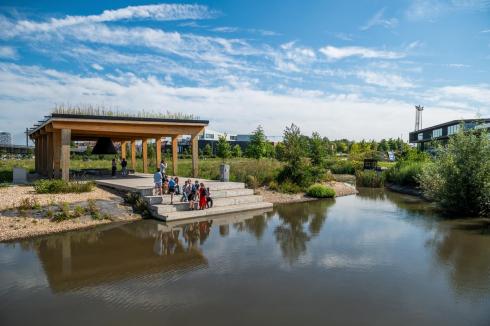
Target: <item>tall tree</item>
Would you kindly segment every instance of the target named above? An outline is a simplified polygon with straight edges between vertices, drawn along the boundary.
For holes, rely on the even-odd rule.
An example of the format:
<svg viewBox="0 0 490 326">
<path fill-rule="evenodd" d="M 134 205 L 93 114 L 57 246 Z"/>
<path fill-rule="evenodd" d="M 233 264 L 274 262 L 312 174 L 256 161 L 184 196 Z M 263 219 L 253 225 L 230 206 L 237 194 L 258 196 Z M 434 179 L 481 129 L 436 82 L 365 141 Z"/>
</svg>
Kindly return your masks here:
<svg viewBox="0 0 490 326">
<path fill-rule="evenodd" d="M 324 162 L 326 157 L 326 149 L 324 141 L 321 137 L 318 132 L 314 132 L 309 140 L 309 153 L 311 161 L 312 164 L 318 166 L 323 165 Z"/>
<path fill-rule="evenodd" d="M 259 125 L 255 131 L 252 134 L 250 138 L 250 142 L 247 148 L 247 154 L 248 156 L 256 159 L 260 159 L 266 155 L 266 144 L 267 142 L 265 134 L 261 125 Z"/>
<path fill-rule="evenodd" d="M 232 155 L 231 146 L 227 140 L 225 135 L 220 135 L 218 139 L 217 148 L 217 155 L 220 159 L 221 157 L 224 163 L 226 159 L 231 157 Z"/>
</svg>

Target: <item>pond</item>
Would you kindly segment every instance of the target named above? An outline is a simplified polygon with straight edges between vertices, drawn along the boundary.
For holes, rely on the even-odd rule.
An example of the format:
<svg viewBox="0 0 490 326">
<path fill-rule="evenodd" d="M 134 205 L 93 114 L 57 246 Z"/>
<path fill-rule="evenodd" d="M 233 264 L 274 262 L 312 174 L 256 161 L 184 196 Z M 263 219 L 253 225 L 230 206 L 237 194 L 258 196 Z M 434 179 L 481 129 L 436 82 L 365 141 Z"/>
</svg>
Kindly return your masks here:
<svg viewBox="0 0 490 326">
<path fill-rule="evenodd" d="M 412 197 L 381 190 L 361 190 L 359 195 L 328 200 L 278 206 L 272 212 L 239 214 L 200 222 L 167 224 L 149 220 L 122 225 L 105 226 L 86 231 L 69 233 L 0 245 L 0 325 L 104 324 L 121 325 L 301 325 L 349 324 L 378 325 L 490 325 L 490 228 L 486 220 L 447 220 L 440 218 L 430 205 Z"/>
</svg>

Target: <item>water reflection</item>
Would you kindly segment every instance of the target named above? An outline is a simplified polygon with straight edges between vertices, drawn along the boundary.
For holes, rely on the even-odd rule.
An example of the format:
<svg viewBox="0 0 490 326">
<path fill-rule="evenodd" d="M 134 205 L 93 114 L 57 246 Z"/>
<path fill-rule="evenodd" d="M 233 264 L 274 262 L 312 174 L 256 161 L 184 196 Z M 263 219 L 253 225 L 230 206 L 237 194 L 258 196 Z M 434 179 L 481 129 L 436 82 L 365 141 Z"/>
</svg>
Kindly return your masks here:
<svg viewBox="0 0 490 326">
<path fill-rule="evenodd" d="M 278 216 L 282 223 L 274 229 L 274 233 L 276 240 L 281 248 L 282 254 L 289 264 L 292 264 L 298 260 L 300 256 L 305 254 L 307 249 L 306 243 L 314 237 L 318 235 L 324 224 L 327 217 L 328 208 L 332 206 L 335 202 L 334 200 L 323 200 L 313 203 L 303 203 L 284 205 L 278 206 L 276 210 Z M 305 224 L 307 224 L 307 230 L 305 230 Z"/>
</svg>

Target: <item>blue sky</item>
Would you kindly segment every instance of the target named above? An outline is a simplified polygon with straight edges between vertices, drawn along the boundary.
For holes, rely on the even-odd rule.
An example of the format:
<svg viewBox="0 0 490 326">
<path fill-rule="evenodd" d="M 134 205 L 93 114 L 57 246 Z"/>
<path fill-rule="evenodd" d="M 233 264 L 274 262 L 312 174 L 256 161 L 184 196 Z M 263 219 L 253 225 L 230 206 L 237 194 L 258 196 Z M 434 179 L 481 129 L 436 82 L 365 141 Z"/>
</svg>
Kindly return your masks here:
<svg viewBox="0 0 490 326">
<path fill-rule="evenodd" d="M 211 128 L 231 133 L 248 133 L 261 123 L 269 135 L 280 135 L 285 126 L 294 121 L 307 134 L 316 131 L 330 138 L 373 139 L 402 136 L 406 139 L 414 124 L 414 104 L 424 104 L 424 126 L 448 120 L 490 115 L 490 0 L 337 1 L 213 1 L 191 2 L 80 1 L 64 2 L 4 0 L 0 9 L 0 130 L 11 131 L 17 144 L 23 141 L 22 130 L 49 112 L 57 104 L 84 105 L 101 105 L 127 111 L 164 111 L 192 113 L 211 121 Z"/>
</svg>

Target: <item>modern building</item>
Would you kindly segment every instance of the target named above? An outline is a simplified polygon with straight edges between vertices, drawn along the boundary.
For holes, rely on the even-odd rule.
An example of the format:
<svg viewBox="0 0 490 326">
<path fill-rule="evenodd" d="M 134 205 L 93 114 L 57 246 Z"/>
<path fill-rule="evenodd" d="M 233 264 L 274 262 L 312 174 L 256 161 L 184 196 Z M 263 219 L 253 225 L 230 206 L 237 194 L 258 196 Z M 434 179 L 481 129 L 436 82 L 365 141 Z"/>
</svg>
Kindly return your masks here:
<svg viewBox="0 0 490 326">
<path fill-rule="evenodd" d="M 456 134 L 462 127 L 464 130 L 481 129 L 485 129 L 490 130 L 490 118 L 486 119 L 473 119 L 455 120 L 418 130 L 409 133 L 409 142 L 417 145 L 421 150 L 425 150 L 429 148 L 429 144 L 434 141 L 446 143 L 451 135 Z"/>
<path fill-rule="evenodd" d="M 12 140 L 11 135 L 9 132 L 0 132 L 0 145 L 9 146 L 12 144 Z"/>
</svg>

